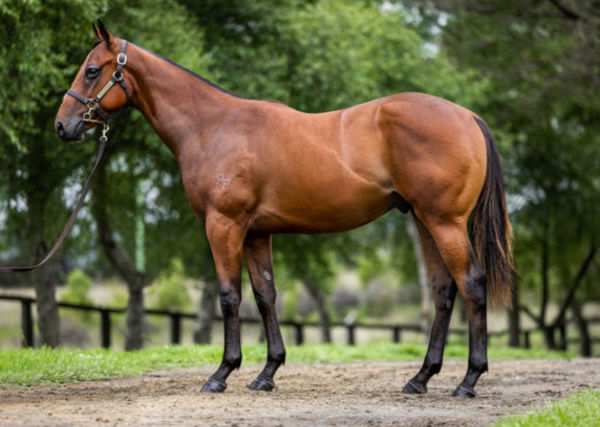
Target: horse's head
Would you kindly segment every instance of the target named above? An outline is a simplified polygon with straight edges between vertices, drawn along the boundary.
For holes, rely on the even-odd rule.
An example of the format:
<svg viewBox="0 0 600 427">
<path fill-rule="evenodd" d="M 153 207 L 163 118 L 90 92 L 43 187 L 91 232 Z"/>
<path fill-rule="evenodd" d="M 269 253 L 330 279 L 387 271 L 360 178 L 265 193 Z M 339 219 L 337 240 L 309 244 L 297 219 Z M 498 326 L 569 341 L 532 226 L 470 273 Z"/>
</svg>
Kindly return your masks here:
<svg viewBox="0 0 600 427">
<path fill-rule="evenodd" d="M 126 84 L 127 76 L 124 69 L 127 61 L 126 51 L 127 43 L 120 39 L 110 34 L 100 20 L 97 26 L 93 24 L 94 33 L 97 39 L 94 46 L 81 66 L 57 113 L 55 121 L 55 128 L 59 136 L 64 140 L 80 140 L 83 136 L 83 132 L 94 127 L 98 124 L 108 124 L 112 113 L 124 107 L 129 101 L 129 89 L 131 85 Z"/>
</svg>

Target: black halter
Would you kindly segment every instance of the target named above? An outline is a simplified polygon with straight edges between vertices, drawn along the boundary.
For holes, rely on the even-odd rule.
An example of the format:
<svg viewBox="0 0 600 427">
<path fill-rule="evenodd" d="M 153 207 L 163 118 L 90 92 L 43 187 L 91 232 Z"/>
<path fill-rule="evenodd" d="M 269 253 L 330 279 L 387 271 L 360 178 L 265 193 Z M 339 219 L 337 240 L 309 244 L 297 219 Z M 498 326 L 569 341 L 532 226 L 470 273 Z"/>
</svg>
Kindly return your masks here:
<svg viewBox="0 0 600 427">
<path fill-rule="evenodd" d="M 91 123 L 104 124 L 106 129 L 111 119 L 110 114 L 102 110 L 100 106 L 100 101 L 115 84 L 119 84 L 125 92 L 129 104 L 131 100 L 124 78 L 123 80 L 122 71 L 127 62 L 127 57 L 126 53 L 127 41 L 123 39 L 121 43 L 120 51 L 117 57 L 117 67 L 111 78 L 106 84 L 98 93 L 94 98 L 87 98 L 75 91 L 69 89 L 66 94 L 71 96 L 88 107 L 88 111 L 83 114 L 83 121 Z M 92 118 L 92 112 L 102 119 L 99 120 Z"/>
</svg>

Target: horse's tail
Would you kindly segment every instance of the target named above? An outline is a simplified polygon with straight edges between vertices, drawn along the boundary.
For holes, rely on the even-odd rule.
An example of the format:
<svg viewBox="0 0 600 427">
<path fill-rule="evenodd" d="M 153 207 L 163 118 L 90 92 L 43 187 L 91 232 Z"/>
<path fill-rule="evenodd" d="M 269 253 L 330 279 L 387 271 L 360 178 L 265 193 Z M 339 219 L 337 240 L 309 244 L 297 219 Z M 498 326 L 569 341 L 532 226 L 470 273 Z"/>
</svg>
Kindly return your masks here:
<svg viewBox="0 0 600 427">
<path fill-rule="evenodd" d="M 512 291 L 512 277 L 514 270 L 512 247 L 512 230 L 506 206 L 502 166 L 494 138 L 487 124 L 480 117 L 474 117 L 486 141 L 487 155 L 487 170 L 484 185 L 474 209 L 472 232 L 475 252 L 486 274 L 488 287 L 492 302 L 494 306 L 500 298 L 508 308 L 512 305 L 511 295 Z"/>
</svg>

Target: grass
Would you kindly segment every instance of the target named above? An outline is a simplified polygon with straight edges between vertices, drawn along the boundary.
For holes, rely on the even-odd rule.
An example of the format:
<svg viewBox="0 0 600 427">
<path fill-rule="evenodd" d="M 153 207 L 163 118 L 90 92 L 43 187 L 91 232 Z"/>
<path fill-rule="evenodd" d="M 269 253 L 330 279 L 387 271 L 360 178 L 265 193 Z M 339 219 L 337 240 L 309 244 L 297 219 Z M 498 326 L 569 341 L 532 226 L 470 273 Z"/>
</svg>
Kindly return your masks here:
<svg viewBox="0 0 600 427">
<path fill-rule="evenodd" d="M 130 352 L 117 352 L 103 349 L 89 350 L 51 349 L 47 348 L 35 349 L 0 350 L 0 385 L 30 385 L 60 383 L 134 376 L 148 371 L 198 366 L 217 365 L 221 359 L 222 348 L 215 346 L 170 346 Z M 327 362 L 353 362 L 367 360 L 386 360 L 393 361 L 422 360 L 426 350 L 426 346 L 418 345 L 385 343 L 381 342 L 355 346 L 339 345 L 320 345 L 290 346 L 287 350 L 287 363 L 304 364 Z M 489 359 L 506 359 L 567 358 L 573 356 L 562 352 L 551 352 L 543 350 L 528 350 L 491 347 L 489 351 Z M 243 364 L 264 363 L 266 356 L 266 349 L 264 345 L 243 346 Z M 469 351 L 465 346 L 448 345 L 445 353 L 447 357 L 466 359 Z"/>
<path fill-rule="evenodd" d="M 523 426 L 532 427 L 550 427 L 567 426 L 571 427 L 582 426 L 600 426 L 600 390 L 589 389 L 578 393 L 573 394 L 566 399 L 552 403 L 547 408 L 527 414 L 521 415 L 515 415 L 506 417 L 496 424 L 495 427 L 519 427 Z"/>
</svg>

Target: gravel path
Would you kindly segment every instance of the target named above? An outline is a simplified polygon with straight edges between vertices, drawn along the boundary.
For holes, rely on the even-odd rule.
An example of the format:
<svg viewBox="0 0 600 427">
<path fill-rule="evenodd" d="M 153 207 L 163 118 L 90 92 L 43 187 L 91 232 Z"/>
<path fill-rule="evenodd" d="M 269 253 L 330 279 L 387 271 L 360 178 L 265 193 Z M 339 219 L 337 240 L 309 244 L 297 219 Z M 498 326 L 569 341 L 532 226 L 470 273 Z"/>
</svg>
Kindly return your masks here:
<svg viewBox="0 0 600 427">
<path fill-rule="evenodd" d="M 55 425 L 107 424 L 122 425 L 280 426 L 415 425 L 476 426 L 489 424 L 504 415 L 524 412 L 588 387 L 600 388 L 600 359 L 512 361 L 491 361 L 490 372 L 481 377 L 476 389 L 479 395 L 474 399 L 453 399 L 450 394 L 465 372 L 466 361 L 448 360 L 441 373 L 429 382 L 429 394 L 418 396 L 401 394 L 402 386 L 421 366 L 416 362 L 368 362 L 343 364 L 290 365 L 282 367 L 276 378 L 278 388 L 270 393 L 249 391 L 247 386 L 259 371 L 261 366 L 248 366 L 232 374 L 228 382 L 228 388 L 223 394 L 203 394 L 199 392 L 201 384 L 212 372 L 212 367 L 153 372 L 139 377 L 105 381 L 90 381 L 66 385 L 0 388 L 0 424 Z"/>
</svg>

